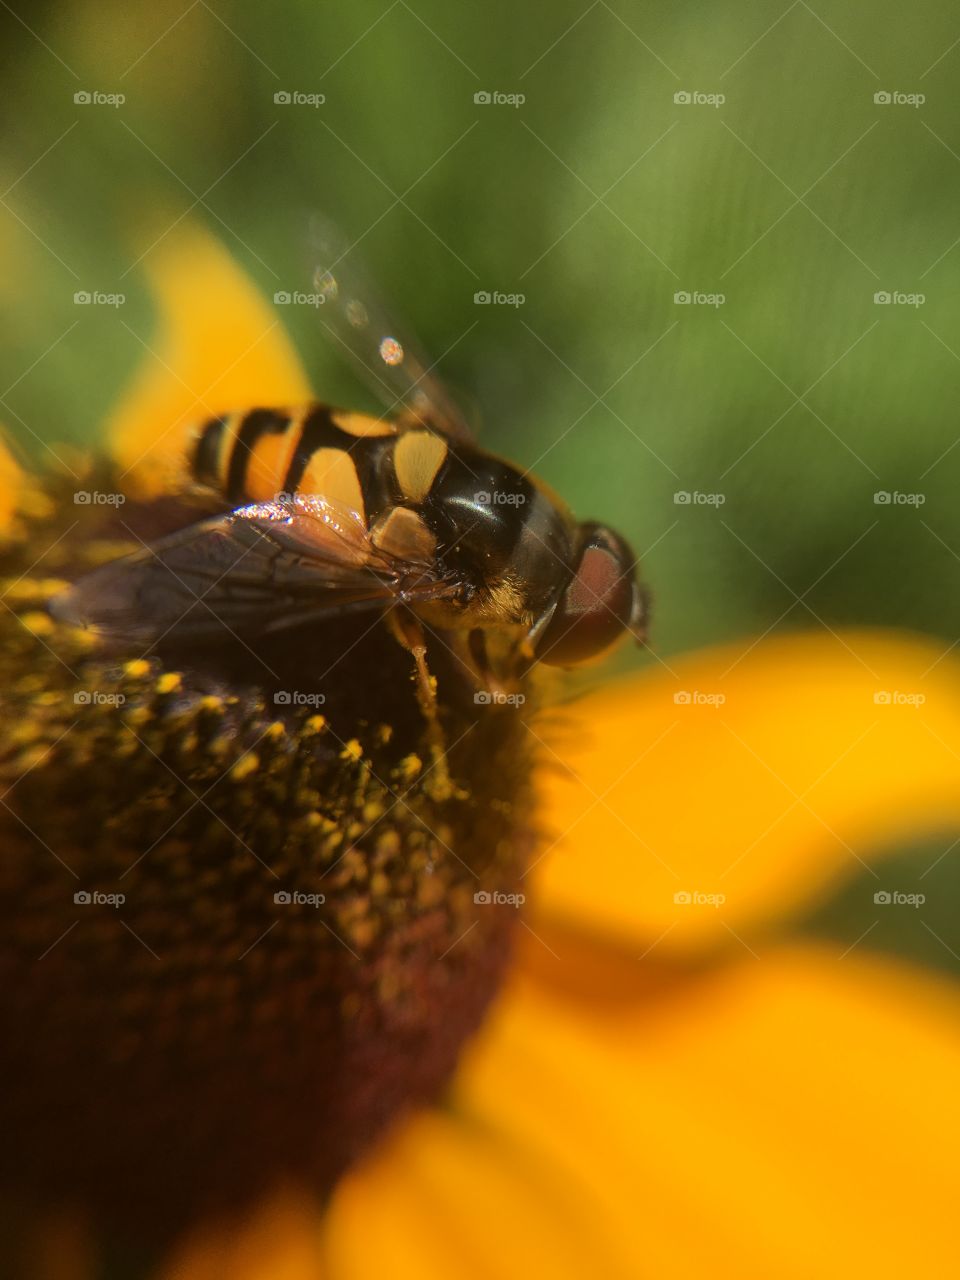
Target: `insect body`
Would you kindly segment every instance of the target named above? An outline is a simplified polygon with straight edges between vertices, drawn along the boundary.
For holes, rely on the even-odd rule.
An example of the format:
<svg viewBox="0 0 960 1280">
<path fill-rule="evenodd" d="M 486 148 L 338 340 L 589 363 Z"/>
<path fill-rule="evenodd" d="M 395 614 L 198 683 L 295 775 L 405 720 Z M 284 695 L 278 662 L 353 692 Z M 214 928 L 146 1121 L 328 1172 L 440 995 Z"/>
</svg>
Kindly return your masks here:
<svg viewBox="0 0 960 1280">
<path fill-rule="evenodd" d="M 199 640 L 225 626 L 239 634 L 327 620 L 355 610 L 381 611 L 392 620 L 395 634 L 417 654 L 423 678 L 424 629 L 446 642 L 481 686 L 499 685 L 487 657 L 486 636 L 495 631 L 508 639 L 510 676 L 537 660 L 569 666 L 602 651 L 627 631 L 643 638 L 647 602 L 627 543 L 603 525 L 578 524 L 562 501 L 528 473 L 478 448 L 451 400 L 371 304 L 361 301 L 341 271 L 322 270 L 315 278 L 327 297 L 336 334 L 389 387 L 402 393 L 391 406 L 398 414 L 380 419 L 315 403 L 289 409 L 259 408 L 214 418 L 198 427 L 185 451 L 185 480 L 217 494 L 227 510 L 89 574 L 54 603 L 60 617 L 149 644 L 164 638 Z"/>
</svg>

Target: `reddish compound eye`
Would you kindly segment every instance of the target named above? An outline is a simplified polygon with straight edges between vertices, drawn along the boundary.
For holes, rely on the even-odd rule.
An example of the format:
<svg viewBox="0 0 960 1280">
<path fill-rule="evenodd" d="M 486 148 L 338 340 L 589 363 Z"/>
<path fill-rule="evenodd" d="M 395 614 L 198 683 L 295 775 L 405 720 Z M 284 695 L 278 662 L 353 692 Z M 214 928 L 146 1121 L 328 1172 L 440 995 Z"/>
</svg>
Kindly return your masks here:
<svg viewBox="0 0 960 1280">
<path fill-rule="evenodd" d="M 634 556 L 627 544 L 616 534 L 602 526 L 583 525 L 584 543 L 574 575 L 560 597 L 550 620 L 537 640 L 537 658 L 547 664 L 565 666 L 574 665 L 600 654 L 618 640 L 624 632 L 632 628 L 641 639 L 645 620 L 645 596 L 636 578 Z"/>
</svg>

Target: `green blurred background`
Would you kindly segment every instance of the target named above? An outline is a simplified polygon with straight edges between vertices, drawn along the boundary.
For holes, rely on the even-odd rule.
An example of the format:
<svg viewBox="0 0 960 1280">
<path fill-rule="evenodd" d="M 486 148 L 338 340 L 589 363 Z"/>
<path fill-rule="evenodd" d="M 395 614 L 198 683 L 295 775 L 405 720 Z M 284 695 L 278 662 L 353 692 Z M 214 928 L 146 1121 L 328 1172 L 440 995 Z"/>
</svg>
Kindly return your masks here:
<svg viewBox="0 0 960 1280">
<path fill-rule="evenodd" d="M 156 3 L 16 4 L 2 11 L 6 118 L 0 179 L 2 227 L 3 419 L 23 437 L 89 439 L 142 349 L 131 331 L 150 336 L 149 306 L 131 248 L 131 228 L 194 208 L 268 292 L 303 286 L 306 212 L 319 207 L 356 240 L 369 269 L 435 357 L 459 340 L 440 368 L 481 409 L 487 443 L 536 468 L 582 511 L 619 525 L 637 546 L 656 594 L 655 643 L 660 654 L 786 625 L 893 622 L 955 638 L 960 624 L 958 467 L 960 224 L 960 127 L 956 110 L 960 28 L 951 5 L 737 3 L 706 7 L 670 4 L 444 5 L 434 0 L 268 5 L 160 0 Z M 366 404 L 306 307 L 284 311 L 321 395 Z M 74 307 L 76 289 L 126 293 L 125 308 Z M 524 293 L 524 306 L 474 306 L 475 291 Z M 924 494 L 924 506 L 875 506 L 877 490 Z M 123 106 L 74 104 L 76 91 L 125 94 Z M 676 491 L 723 494 L 723 506 L 675 504 Z M 875 305 L 875 292 L 925 294 L 923 305 Z M 726 295 L 722 306 L 675 304 L 677 291 Z M 326 95 L 322 107 L 274 103 L 282 91 Z M 482 91 L 526 95 L 522 106 L 474 103 Z M 922 106 L 874 103 L 876 92 L 925 95 Z M 675 93 L 724 94 L 722 105 L 674 102 Z"/>
<path fill-rule="evenodd" d="M 958 467 L 960 232 L 960 22 L 952 5 L 765 0 L 704 6 L 672 3 L 443 4 L 438 0 L 266 5 L 219 0 L 36 4 L 15 0 L 0 11 L 6 115 L 0 175 L 0 305 L 4 319 L 0 415 L 29 449 L 54 438 L 90 441 L 150 335 L 150 307 L 131 247 L 131 231 L 194 209 L 268 293 L 309 286 L 303 263 L 307 212 L 319 208 L 338 222 L 431 354 L 444 356 L 441 373 L 482 411 L 485 443 L 535 468 L 584 514 L 620 527 L 641 553 L 656 602 L 654 641 L 659 655 L 785 627 L 892 623 L 936 634 L 948 648 L 960 633 Z M 369 404 L 306 307 L 283 311 L 321 396 L 355 406 Z M 79 289 L 126 293 L 121 309 L 74 306 Z M 525 294 L 522 307 L 474 305 L 479 290 Z M 77 91 L 126 95 L 122 106 L 74 103 Z M 276 93 L 325 94 L 321 107 L 274 102 Z M 922 495 L 922 504 L 875 504 L 876 491 Z M 479 91 L 525 96 L 522 105 L 474 102 Z M 722 305 L 676 303 L 677 292 L 723 295 Z M 923 303 L 875 303 L 875 293 L 923 295 Z M 722 495 L 723 504 L 674 501 L 677 492 Z M 918 930 L 919 941 L 940 964 L 954 961 Z M 676 95 L 723 95 L 723 101 L 676 101 Z"/>
</svg>

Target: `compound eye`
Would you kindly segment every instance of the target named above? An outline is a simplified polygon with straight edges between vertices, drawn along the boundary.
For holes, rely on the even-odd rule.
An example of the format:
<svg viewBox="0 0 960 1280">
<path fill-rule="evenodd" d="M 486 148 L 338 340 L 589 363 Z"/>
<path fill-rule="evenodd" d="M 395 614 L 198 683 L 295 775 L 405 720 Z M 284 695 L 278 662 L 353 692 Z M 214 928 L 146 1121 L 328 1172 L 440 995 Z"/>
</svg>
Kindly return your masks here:
<svg viewBox="0 0 960 1280">
<path fill-rule="evenodd" d="M 555 611 L 537 641 L 537 659 L 551 665 L 568 666 L 577 664 L 600 654 L 614 643 L 631 624 L 636 615 L 637 588 L 632 551 L 619 536 L 600 526 L 584 526 L 586 538 L 574 576 L 559 599 Z"/>
</svg>

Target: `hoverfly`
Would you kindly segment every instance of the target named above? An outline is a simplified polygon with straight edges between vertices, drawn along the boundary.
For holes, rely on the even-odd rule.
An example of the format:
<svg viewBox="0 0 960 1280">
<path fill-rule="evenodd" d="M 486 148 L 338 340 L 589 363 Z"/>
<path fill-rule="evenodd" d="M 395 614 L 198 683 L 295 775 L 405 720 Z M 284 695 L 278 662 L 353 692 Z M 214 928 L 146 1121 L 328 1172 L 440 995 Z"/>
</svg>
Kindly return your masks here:
<svg viewBox="0 0 960 1280">
<path fill-rule="evenodd" d="M 153 645 L 162 639 L 200 643 L 224 628 L 247 635 L 329 620 L 360 610 L 382 615 L 397 639 L 415 655 L 421 703 L 429 708 L 435 695 L 425 662 L 426 631 L 448 645 L 477 686 L 494 693 L 538 661 L 568 667 L 601 653 L 627 632 L 643 641 L 649 604 L 628 543 L 601 523 L 578 523 L 564 503 L 530 473 L 477 447 L 464 416 L 429 368 L 398 333 L 369 286 L 343 263 L 347 251 L 329 227 L 314 222 L 315 286 L 323 300 L 321 319 L 374 384 L 389 411 L 381 418 L 316 403 L 284 408 L 261 407 L 232 412 L 201 422 L 184 446 L 184 484 L 214 494 L 228 509 L 91 572 L 53 601 L 56 617 L 129 641 Z M 499 673 L 488 656 L 488 637 L 495 634 L 507 656 Z"/>
</svg>

